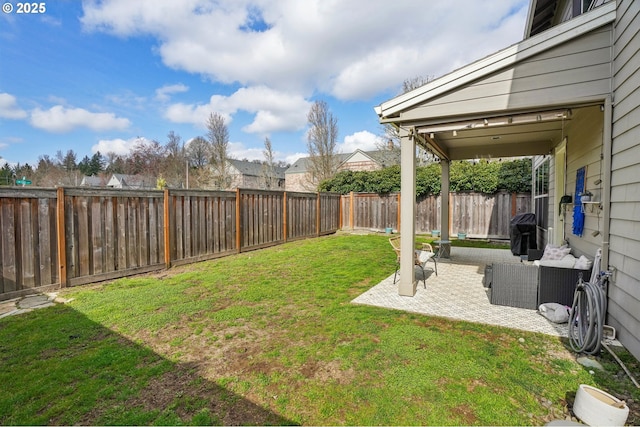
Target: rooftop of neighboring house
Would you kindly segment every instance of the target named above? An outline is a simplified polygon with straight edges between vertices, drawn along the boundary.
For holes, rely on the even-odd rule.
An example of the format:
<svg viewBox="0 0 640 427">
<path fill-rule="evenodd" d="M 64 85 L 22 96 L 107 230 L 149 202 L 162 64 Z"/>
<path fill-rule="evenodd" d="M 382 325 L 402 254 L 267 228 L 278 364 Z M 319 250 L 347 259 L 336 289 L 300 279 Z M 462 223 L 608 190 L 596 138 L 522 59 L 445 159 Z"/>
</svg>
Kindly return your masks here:
<svg viewBox="0 0 640 427">
<path fill-rule="evenodd" d="M 363 151 L 359 149 L 351 153 L 340 153 L 336 155 L 340 166 L 348 162 L 358 154 L 361 154 L 377 163 L 382 167 L 386 167 L 400 163 L 400 154 L 399 150 L 387 150 Z M 299 173 L 303 173 L 307 171 L 309 163 L 309 157 L 304 157 L 299 159 L 295 162 L 286 170 L 286 174 Z"/>
<path fill-rule="evenodd" d="M 249 161 L 240 160 L 232 159 L 228 159 L 229 163 L 235 167 L 242 175 L 249 176 L 253 176 L 258 177 L 263 175 L 263 164 Z M 284 179 L 285 175 L 286 167 L 282 167 L 274 166 L 275 176 L 280 179 Z"/>
<path fill-rule="evenodd" d="M 83 186 L 98 187 L 103 186 L 107 183 L 106 182 L 102 177 L 98 176 L 84 176 L 82 180 L 80 185 Z"/>
<path fill-rule="evenodd" d="M 135 175 L 117 174 L 113 174 L 107 185 L 112 187 L 120 185 L 123 188 L 137 189 L 142 188 L 155 188 L 156 184 L 155 178 L 143 175 Z"/>
</svg>

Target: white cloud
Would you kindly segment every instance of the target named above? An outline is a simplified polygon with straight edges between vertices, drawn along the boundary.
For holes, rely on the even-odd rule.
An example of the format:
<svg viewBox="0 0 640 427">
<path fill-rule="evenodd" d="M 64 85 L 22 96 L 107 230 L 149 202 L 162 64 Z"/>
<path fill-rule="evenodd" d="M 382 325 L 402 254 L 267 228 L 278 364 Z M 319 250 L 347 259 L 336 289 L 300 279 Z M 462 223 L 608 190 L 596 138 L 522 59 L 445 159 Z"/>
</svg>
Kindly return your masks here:
<svg viewBox="0 0 640 427">
<path fill-rule="evenodd" d="M 178 103 L 171 105 L 166 109 L 165 118 L 177 123 L 190 123 L 203 128 L 211 111 L 224 115 L 227 125 L 232 121 L 232 115 L 241 110 L 255 115 L 253 121 L 242 129 L 246 132 L 262 135 L 267 135 L 273 132 L 284 131 L 294 131 L 302 129 L 306 125 L 307 116 L 311 103 L 307 101 L 301 96 L 271 89 L 263 86 L 255 87 L 241 88 L 230 96 L 212 95 L 208 104 L 198 104 L 200 105 Z"/>
<path fill-rule="evenodd" d="M 236 159 L 258 160 L 262 161 L 265 160 L 264 151 L 264 146 L 256 147 L 246 147 L 242 142 L 229 142 L 229 151 L 230 157 Z M 285 153 L 277 150 L 273 150 L 274 160 L 277 161 L 284 161 L 290 163 L 292 163 L 300 157 L 305 157 L 308 155 L 299 153 L 291 154 Z"/>
<path fill-rule="evenodd" d="M 96 113 L 80 108 L 69 108 L 59 105 L 57 105 L 47 110 L 37 108 L 32 111 L 30 122 L 32 126 L 49 132 L 60 133 L 68 132 L 78 128 L 87 128 L 94 131 L 117 130 L 122 130 L 130 127 L 130 123 L 129 119 L 116 117 L 114 113 Z"/>
<path fill-rule="evenodd" d="M 189 123 L 199 127 L 204 128 L 207 120 L 210 114 L 215 111 L 223 116 L 227 125 L 231 122 L 232 118 L 230 114 L 217 109 L 213 108 L 210 103 L 197 105 L 191 104 L 178 103 L 170 105 L 165 111 L 165 118 L 175 123 Z"/>
<path fill-rule="evenodd" d="M 338 145 L 338 151 L 344 153 L 351 153 L 358 149 L 365 151 L 372 151 L 377 150 L 381 142 L 381 138 L 378 136 L 368 131 L 359 131 L 345 137 L 343 142 Z"/>
<path fill-rule="evenodd" d="M 230 157 L 233 158 L 243 160 L 241 159 L 254 160 L 264 160 L 263 148 L 250 148 L 246 147 L 243 143 L 239 142 L 230 142 L 228 148 Z"/>
<path fill-rule="evenodd" d="M 387 2 L 363 0 L 326 1 L 322 0 L 185 0 L 180 2 L 151 0 L 106 0 L 99 2 L 85 2 L 82 20 L 85 29 L 112 33 L 121 36 L 151 35 L 159 41 L 157 51 L 165 65 L 175 69 L 204 75 L 216 82 L 235 83 L 249 87 L 267 87 L 279 91 L 294 91 L 308 97 L 316 90 L 346 100 L 367 99 L 384 91 L 396 90 L 401 82 L 410 77 L 430 75 L 438 76 L 520 40 L 528 2 L 524 0 L 508 0 L 485 2 L 474 0 L 432 0 L 425 2 L 410 0 L 396 0 L 391 9 Z M 270 117 L 262 113 L 256 127 L 274 127 Z"/>
<path fill-rule="evenodd" d="M 27 117 L 27 112 L 19 108 L 17 104 L 15 96 L 11 95 L 7 93 L 0 93 L 0 118 L 11 119 L 22 119 Z"/>
<path fill-rule="evenodd" d="M 308 157 L 308 153 L 304 153 L 299 152 L 291 154 L 285 156 L 283 160 L 285 160 L 287 163 L 292 164 L 296 162 L 299 158 Z"/>
<path fill-rule="evenodd" d="M 189 87 L 185 85 L 180 83 L 181 84 L 166 85 L 160 88 L 156 89 L 155 94 L 156 92 L 156 99 L 163 101 L 168 101 L 172 94 L 185 92 L 189 90 Z"/>
<path fill-rule="evenodd" d="M 148 139 L 143 137 L 137 137 L 126 140 L 118 138 L 109 140 L 101 140 L 96 144 L 91 147 L 91 150 L 94 154 L 99 151 L 103 155 L 110 153 L 125 156 L 129 154 L 138 144 L 146 144 L 152 142 Z"/>
</svg>

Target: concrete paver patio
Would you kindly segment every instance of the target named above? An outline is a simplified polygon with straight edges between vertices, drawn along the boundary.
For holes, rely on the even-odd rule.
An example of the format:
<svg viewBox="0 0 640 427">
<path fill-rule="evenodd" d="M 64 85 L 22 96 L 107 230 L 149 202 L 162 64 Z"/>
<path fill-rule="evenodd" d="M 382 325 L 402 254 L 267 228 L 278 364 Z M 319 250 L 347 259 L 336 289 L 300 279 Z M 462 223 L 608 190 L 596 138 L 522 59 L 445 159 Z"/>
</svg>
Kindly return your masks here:
<svg viewBox="0 0 640 427">
<path fill-rule="evenodd" d="M 376 306 L 471 322 L 494 325 L 557 336 L 568 337 L 567 324 L 554 324 L 533 310 L 490 304 L 490 290 L 483 286 L 484 269 L 486 265 L 499 262 L 521 262 L 509 250 L 451 247 L 451 258 L 438 260 L 438 277 L 431 271 L 426 281 L 426 290 L 420 280 L 414 297 L 399 296 L 397 284 L 393 284 L 393 274 L 352 301 L 353 303 Z"/>
</svg>

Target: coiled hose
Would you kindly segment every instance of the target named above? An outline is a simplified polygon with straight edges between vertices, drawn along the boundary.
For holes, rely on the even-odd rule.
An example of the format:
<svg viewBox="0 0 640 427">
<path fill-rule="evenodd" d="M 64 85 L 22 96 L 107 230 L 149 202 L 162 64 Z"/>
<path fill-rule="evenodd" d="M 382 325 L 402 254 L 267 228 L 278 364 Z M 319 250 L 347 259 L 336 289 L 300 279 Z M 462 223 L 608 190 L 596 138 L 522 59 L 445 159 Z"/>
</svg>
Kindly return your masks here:
<svg viewBox="0 0 640 427">
<path fill-rule="evenodd" d="M 607 310 L 607 294 L 606 289 L 608 278 L 604 275 L 600 275 L 597 280 L 593 281 L 585 282 L 580 278 L 574 295 L 574 299 L 570 314 L 569 323 L 569 338 L 571 347 L 575 352 L 593 355 L 600 352 L 603 335 L 603 327 Z"/>
</svg>

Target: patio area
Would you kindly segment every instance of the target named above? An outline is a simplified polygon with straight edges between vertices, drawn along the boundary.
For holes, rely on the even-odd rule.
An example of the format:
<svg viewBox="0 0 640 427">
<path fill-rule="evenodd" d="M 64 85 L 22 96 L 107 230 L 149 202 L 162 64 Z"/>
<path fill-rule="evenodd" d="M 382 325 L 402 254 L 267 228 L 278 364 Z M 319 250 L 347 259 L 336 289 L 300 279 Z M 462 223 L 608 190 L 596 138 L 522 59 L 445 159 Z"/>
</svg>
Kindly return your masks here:
<svg viewBox="0 0 640 427">
<path fill-rule="evenodd" d="M 490 304 L 490 290 L 483 286 L 484 269 L 487 264 L 508 262 L 519 263 L 520 259 L 507 250 L 451 247 L 451 258 L 438 260 L 438 276 L 429 270 L 425 290 L 422 280 L 418 282 L 417 291 L 414 297 L 399 296 L 397 284 L 393 284 L 394 274 L 354 299 L 351 303 L 382 307 L 471 322 L 493 325 L 563 337 L 569 336 L 567 324 L 554 324 L 533 310 Z"/>
</svg>

